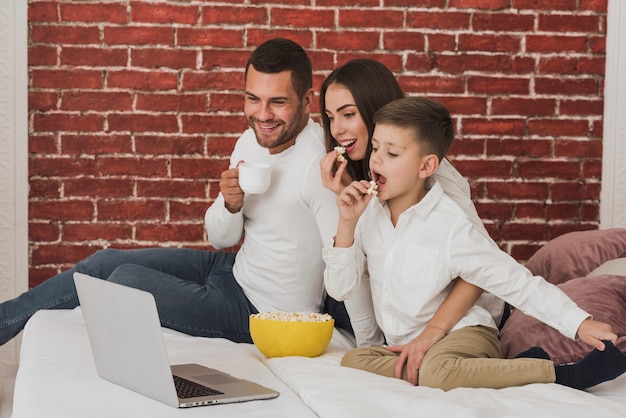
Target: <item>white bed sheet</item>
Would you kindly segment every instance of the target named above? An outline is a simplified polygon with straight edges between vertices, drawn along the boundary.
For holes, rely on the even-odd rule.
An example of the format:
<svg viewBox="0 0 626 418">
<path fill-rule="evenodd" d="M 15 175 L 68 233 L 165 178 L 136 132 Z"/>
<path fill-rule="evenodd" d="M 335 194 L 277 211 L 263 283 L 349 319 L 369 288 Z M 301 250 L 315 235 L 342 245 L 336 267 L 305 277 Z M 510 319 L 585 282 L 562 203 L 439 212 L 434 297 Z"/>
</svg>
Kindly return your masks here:
<svg viewBox="0 0 626 418">
<path fill-rule="evenodd" d="M 254 346 L 249 344 L 238 344 L 222 339 L 195 338 L 165 330 L 164 337 L 171 363 L 198 363 L 219 369 L 238 377 L 249 379 L 279 391 L 281 395 L 276 399 L 221 405 L 214 405 L 183 409 L 176 409 L 101 379 L 97 375 L 85 328 L 81 308 L 70 310 L 39 311 L 29 321 L 24 332 L 20 363 L 16 378 L 12 418 L 58 417 L 83 418 L 148 417 L 152 418 L 209 416 L 214 417 L 316 417 L 313 412 L 262 363 L 262 356 Z"/>
<path fill-rule="evenodd" d="M 588 392 L 580 391 L 555 384 L 535 384 L 498 390 L 462 388 L 447 391 L 424 387 L 415 387 L 403 380 L 388 378 L 359 370 L 338 366 L 346 347 L 334 339 L 324 354 L 316 359 L 292 357 L 265 359 L 266 363 L 282 381 L 288 384 L 316 414 L 324 418 L 379 417 L 451 417 L 474 418 L 497 417 L 542 418 L 546 417 L 587 418 L 626 417 L 626 374 L 611 382 L 604 383 L 593 388 Z"/>
<path fill-rule="evenodd" d="M 499 390 L 462 388 L 446 392 L 436 389 L 412 386 L 406 382 L 339 366 L 340 357 L 352 346 L 348 339 L 336 331 L 326 352 L 318 358 L 289 357 L 265 359 L 253 345 L 233 343 L 222 339 L 195 338 L 166 331 L 164 335 L 171 363 L 198 362 L 277 389 L 281 394 L 277 399 L 236 404 L 210 406 L 179 410 L 169 407 L 98 378 L 92 358 L 80 308 L 70 311 L 40 311 L 29 322 L 24 334 L 21 363 L 17 374 L 12 418 L 55 417 L 155 417 L 200 416 L 223 417 L 340 417 L 428 417 L 439 416 L 468 418 L 501 417 L 530 417 L 603 418 L 626 417 L 626 375 L 583 392 L 553 384 L 537 384 Z"/>
</svg>

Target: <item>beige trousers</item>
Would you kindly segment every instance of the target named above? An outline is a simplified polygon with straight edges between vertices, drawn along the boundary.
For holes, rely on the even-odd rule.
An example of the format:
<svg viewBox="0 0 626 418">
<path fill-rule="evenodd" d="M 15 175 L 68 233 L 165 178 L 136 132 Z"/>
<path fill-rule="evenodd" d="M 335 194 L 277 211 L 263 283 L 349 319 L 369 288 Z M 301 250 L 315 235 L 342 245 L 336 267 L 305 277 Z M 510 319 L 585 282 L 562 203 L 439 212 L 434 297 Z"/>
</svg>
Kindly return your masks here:
<svg viewBox="0 0 626 418">
<path fill-rule="evenodd" d="M 501 388 L 536 383 L 554 383 L 556 378 L 554 364 L 548 360 L 530 358 L 508 359 L 500 359 L 500 343 L 496 329 L 480 326 L 473 326 L 454 331 L 435 344 L 426 354 L 419 369 L 419 385 L 448 390 L 459 387 Z M 398 355 L 382 347 L 356 348 L 345 354 L 341 362 L 342 366 L 365 370 L 389 377 L 394 377 L 394 368 Z M 406 364 L 402 376 L 406 381 Z"/>
</svg>

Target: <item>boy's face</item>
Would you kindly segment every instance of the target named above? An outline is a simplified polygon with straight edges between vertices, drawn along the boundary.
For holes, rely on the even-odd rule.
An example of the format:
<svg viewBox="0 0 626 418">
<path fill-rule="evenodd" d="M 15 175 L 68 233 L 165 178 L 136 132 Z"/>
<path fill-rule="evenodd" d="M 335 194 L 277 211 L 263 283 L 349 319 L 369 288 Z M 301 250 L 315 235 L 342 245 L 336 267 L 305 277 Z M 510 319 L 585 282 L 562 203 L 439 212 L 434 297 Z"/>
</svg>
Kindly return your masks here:
<svg viewBox="0 0 626 418">
<path fill-rule="evenodd" d="M 254 130 L 258 143 L 263 147 L 268 148 L 271 154 L 278 153 L 294 144 L 297 136 L 307 123 L 309 113 L 311 109 L 312 91 L 308 92 L 301 101 L 298 96 L 292 84 L 291 77 L 291 71 L 285 71 L 271 74 L 259 72 L 251 65 L 248 70 L 245 85 L 245 97 L 244 112 L 250 127 Z"/>
<path fill-rule="evenodd" d="M 377 124 L 374 130 L 372 141 L 372 152 L 370 158 L 370 169 L 373 180 L 378 184 L 378 198 L 387 201 L 394 199 L 406 202 L 404 206 L 408 207 L 418 202 L 423 194 L 425 179 L 421 170 L 426 156 L 420 148 L 412 130 L 391 125 Z"/>
</svg>

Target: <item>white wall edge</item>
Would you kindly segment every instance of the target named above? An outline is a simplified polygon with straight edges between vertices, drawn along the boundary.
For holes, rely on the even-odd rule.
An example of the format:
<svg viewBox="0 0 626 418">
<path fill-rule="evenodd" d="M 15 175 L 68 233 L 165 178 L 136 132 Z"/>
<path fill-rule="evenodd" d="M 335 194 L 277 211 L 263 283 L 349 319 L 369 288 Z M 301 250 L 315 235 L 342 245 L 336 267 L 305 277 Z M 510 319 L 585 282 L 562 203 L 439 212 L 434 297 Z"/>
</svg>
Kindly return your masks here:
<svg viewBox="0 0 626 418">
<path fill-rule="evenodd" d="M 600 198 L 600 228 L 605 229 L 619 227 L 626 227 L 626 3 L 622 0 L 608 0 L 607 25 L 605 91 L 603 129 L 603 145 L 602 186 Z"/>
</svg>

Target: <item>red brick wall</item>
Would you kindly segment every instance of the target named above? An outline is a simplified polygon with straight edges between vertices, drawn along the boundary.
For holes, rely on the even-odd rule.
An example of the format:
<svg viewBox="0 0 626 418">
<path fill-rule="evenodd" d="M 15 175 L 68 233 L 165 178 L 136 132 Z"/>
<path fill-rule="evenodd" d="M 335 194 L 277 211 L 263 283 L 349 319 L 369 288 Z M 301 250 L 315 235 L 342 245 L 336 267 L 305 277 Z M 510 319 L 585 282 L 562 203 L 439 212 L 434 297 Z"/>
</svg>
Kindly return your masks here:
<svg viewBox="0 0 626 418">
<path fill-rule="evenodd" d="M 396 73 L 408 95 L 429 94 L 446 104 L 455 117 L 457 138 L 450 157 L 471 183 L 474 200 L 492 236 L 518 260 L 525 260 L 545 241 L 568 231 L 598 228 L 602 143 L 602 122 L 607 0 L 367 0 L 221 1 L 49 1 L 29 0 L 30 281 L 37 283 L 103 247 L 180 246 L 209 248 L 202 227 L 203 212 L 219 191 L 217 181 L 238 134 L 246 127 L 242 113 L 243 66 L 251 50 L 269 37 L 280 36 L 292 38 L 308 50 L 314 65 L 316 89 L 332 68 L 354 57 L 370 56 L 383 62 Z"/>
</svg>

